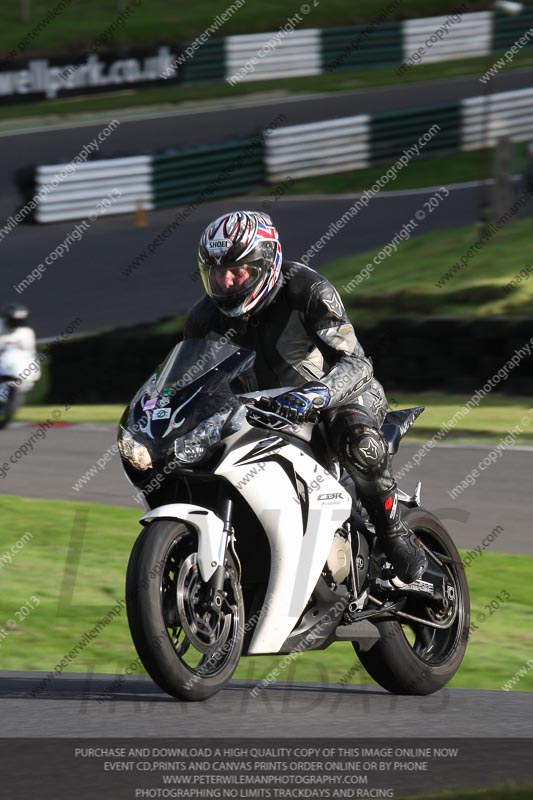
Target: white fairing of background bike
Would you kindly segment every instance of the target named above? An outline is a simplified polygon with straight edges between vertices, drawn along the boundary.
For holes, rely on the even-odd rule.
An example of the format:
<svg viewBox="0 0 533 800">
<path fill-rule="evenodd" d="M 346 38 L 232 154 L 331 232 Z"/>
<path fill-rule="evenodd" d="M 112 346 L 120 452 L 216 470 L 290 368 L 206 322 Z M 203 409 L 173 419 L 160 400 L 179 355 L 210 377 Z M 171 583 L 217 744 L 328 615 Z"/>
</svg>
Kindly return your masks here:
<svg viewBox="0 0 533 800">
<path fill-rule="evenodd" d="M 184 503 L 174 503 L 161 506 L 146 513 L 139 521 L 143 524 L 147 524 L 155 519 L 174 519 L 182 522 L 195 530 L 198 536 L 198 564 L 201 576 L 204 581 L 208 581 L 218 566 L 224 563 L 226 544 L 226 537 L 222 520 L 211 511 L 196 505 Z"/>
<path fill-rule="evenodd" d="M 36 355 L 11 344 L 6 344 L 0 352 L 0 378 L 10 378 L 18 381 L 17 388 L 22 392 L 27 392 L 32 388 L 34 384 L 41 376 L 40 364 L 36 359 Z"/>
<path fill-rule="evenodd" d="M 350 517 L 352 499 L 334 477 L 294 445 L 283 442 L 277 452 L 294 466 L 294 470 L 310 487 L 320 473 L 324 477 L 317 490 L 309 490 L 309 509 L 306 527 L 304 531 L 300 502 L 290 478 L 280 464 L 271 460 L 261 461 L 258 454 L 256 464 L 235 464 L 250 453 L 250 445 L 232 449 L 216 470 L 216 474 L 223 476 L 237 489 L 256 514 L 269 540 L 271 555 L 271 567 L 265 603 L 248 652 L 254 654 L 278 652 L 298 621 L 316 585 L 329 553 L 335 531 Z M 246 530 L 236 534 L 246 536 Z M 254 468 L 257 472 L 249 478 Z"/>
</svg>

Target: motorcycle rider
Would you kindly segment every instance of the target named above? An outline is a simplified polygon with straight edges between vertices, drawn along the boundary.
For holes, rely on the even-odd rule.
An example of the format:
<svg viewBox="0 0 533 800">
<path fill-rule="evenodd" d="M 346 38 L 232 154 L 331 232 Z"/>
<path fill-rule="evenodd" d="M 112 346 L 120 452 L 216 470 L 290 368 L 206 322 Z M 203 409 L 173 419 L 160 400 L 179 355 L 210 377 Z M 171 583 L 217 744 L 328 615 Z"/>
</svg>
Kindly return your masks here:
<svg viewBox="0 0 533 800">
<path fill-rule="evenodd" d="M 22 305 L 13 303 L 4 307 L 0 313 L 0 349 L 6 345 L 13 345 L 34 355 L 36 351 L 36 338 L 33 329 L 25 324 L 29 315 L 28 309 Z"/>
<path fill-rule="evenodd" d="M 323 409 L 330 443 L 355 483 L 361 500 L 375 529 L 379 544 L 400 580 L 409 583 L 419 578 L 427 566 L 426 556 L 415 535 L 401 519 L 396 482 L 391 472 L 388 446 L 380 430 L 388 406 L 382 385 L 373 378 L 372 362 L 365 356 L 336 289 L 325 278 L 307 266 L 283 261 L 279 235 L 268 214 L 252 211 L 236 211 L 219 217 L 205 229 L 199 244 L 199 271 L 207 294 L 193 306 L 187 317 L 184 338 L 231 335 L 235 344 L 257 351 L 252 380 L 246 391 L 296 386 L 275 398 L 275 410 L 290 421 L 303 422 L 314 409 Z"/>
</svg>

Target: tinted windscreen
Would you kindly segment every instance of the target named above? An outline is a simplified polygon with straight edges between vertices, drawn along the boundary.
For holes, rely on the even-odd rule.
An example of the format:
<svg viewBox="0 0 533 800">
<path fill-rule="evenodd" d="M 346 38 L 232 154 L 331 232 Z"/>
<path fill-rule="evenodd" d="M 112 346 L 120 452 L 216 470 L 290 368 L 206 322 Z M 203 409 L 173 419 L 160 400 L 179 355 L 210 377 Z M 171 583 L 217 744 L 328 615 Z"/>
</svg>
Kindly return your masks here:
<svg viewBox="0 0 533 800">
<path fill-rule="evenodd" d="M 238 347 L 222 339 L 217 340 L 199 339 L 188 339 L 179 343 L 171 352 L 157 373 L 156 386 L 157 393 L 168 387 L 186 388 L 207 372 L 219 368 L 221 373 L 221 380 L 227 380 L 228 373 L 237 374 L 254 353 Z"/>
<path fill-rule="evenodd" d="M 155 441 L 168 442 L 174 437 L 182 435 L 216 412 L 237 408 L 238 402 L 230 382 L 252 366 L 255 358 L 255 353 L 222 340 L 187 339 L 177 345 L 163 363 L 137 393 L 127 410 L 126 423 L 140 441 L 149 441 L 152 448 L 157 446 Z"/>
</svg>

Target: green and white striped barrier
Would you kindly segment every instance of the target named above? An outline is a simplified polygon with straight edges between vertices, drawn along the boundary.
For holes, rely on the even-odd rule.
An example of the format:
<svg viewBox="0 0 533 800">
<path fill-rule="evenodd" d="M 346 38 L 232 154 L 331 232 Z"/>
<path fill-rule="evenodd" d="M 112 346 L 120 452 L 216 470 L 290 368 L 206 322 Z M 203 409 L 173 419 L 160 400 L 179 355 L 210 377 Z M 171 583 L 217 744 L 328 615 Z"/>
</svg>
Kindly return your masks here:
<svg viewBox="0 0 533 800">
<path fill-rule="evenodd" d="M 175 206 L 193 201 L 199 203 L 218 197 L 244 192 L 264 182 L 264 142 L 261 136 L 235 140 L 217 144 L 126 158 L 103 159 L 76 166 L 75 170 L 66 175 L 69 164 L 44 165 L 36 167 L 34 179 L 34 193 L 38 203 L 32 217 L 35 222 L 42 223 L 88 218 L 98 209 L 98 216 L 131 213 L 139 209 L 152 210 Z M 118 199 L 102 206 L 102 201 L 113 192 Z"/>
<path fill-rule="evenodd" d="M 292 16 L 279 31 L 222 37 L 212 36 L 201 43 L 186 41 L 161 46 L 156 56 L 144 60 L 151 63 L 145 86 L 153 82 L 164 86 L 164 74 L 160 74 L 162 65 L 176 64 L 171 73 L 176 92 L 184 85 L 227 82 L 232 85 L 244 82 L 300 77 L 386 65 L 394 67 L 399 78 L 409 75 L 411 69 L 418 65 L 509 52 L 529 32 L 530 36 L 518 49 L 533 48 L 533 6 L 527 6 L 522 13 L 513 15 L 491 11 L 464 13 L 460 10 L 455 14 L 394 21 L 393 16 L 401 10 L 401 0 L 389 0 L 368 24 L 322 29 L 303 27 L 312 17 L 312 5 L 302 4 L 310 11 Z M 69 95 L 104 87 L 106 91 L 119 90 L 139 79 L 137 73 L 122 75 L 127 63 L 115 53 L 119 70 L 103 76 L 110 54 L 102 54 L 101 71 L 96 64 L 72 67 L 72 79 L 61 81 L 57 75 L 62 70 L 46 59 L 31 59 L 14 63 L 7 61 L 0 69 L 0 101 L 28 100 L 28 93 L 36 100 L 55 97 L 59 90 Z M 70 55 L 58 60 L 67 62 Z M 98 61 L 99 56 L 90 56 Z"/>
<path fill-rule="evenodd" d="M 461 102 L 369 115 L 361 115 L 294 126 L 272 127 L 264 135 L 150 155 L 93 161 L 79 166 L 59 183 L 54 176 L 66 173 L 68 165 L 47 165 L 36 167 L 35 194 L 41 198 L 33 219 L 40 223 L 89 217 L 99 202 L 115 189 L 121 196 L 102 212 L 107 214 L 130 213 L 141 206 L 147 210 L 165 208 L 185 204 L 198 204 L 218 197 L 237 195 L 266 183 L 278 183 L 289 177 L 293 179 L 363 169 L 374 165 L 392 163 L 406 151 L 414 149 L 416 156 L 474 150 L 493 145 L 504 135 L 517 142 L 533 139 L 533 88 L 465 99 Z"/>
<path fill-rule="evenodd" d="M 522 13 L 511 16 L 493 11 L 454 14 L 399 21 L 389 20 L 401 2 L 393 0 L 372 21 L 365 25 L 324 29 L 295 29 L 281 36 L 279 31 L 245 36 L 232 36 L 225 39 L 225 80 L 231 84 L 243 81 L 256 81 L 318 75 L 339 70 L 363 69 L 374 66 L 397 66 L 400 77 L 419 64 L 487 56 L 510 48 L 524 33 L 533 28 L 533 6 L 526 7 Z M 533 47 L 533 37 L 524 47 Z"/>
</svg>

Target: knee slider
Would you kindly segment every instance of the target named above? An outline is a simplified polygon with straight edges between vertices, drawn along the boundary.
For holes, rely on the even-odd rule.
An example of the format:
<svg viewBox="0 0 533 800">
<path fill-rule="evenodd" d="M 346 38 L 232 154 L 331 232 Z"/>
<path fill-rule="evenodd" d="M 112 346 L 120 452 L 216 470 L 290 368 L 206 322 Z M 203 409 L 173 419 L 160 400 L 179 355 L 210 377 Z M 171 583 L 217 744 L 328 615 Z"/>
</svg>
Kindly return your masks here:
<svg viewBox="0 0 533 800">
<path fill-rule="evenodd" d="M 370 475 L 382 472 L 386 466 L 388 457 L 388 446 L 380 431 L 375 428 L 362 425 L 356 425 L 350 431 L 347 439 L 346 450 L 346 455 L 351 464 L 352 464 L 365 475 Z"/>
</svg>

